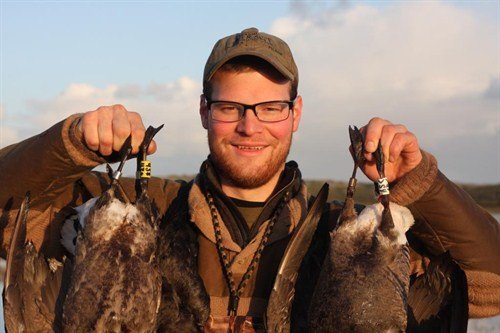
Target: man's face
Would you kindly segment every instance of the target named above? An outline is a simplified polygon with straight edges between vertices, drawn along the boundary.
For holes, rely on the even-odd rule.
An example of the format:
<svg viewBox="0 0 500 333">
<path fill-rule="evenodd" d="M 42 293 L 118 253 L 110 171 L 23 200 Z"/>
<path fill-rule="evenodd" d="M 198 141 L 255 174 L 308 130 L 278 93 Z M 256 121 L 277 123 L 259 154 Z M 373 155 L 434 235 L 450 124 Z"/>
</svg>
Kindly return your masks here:
<svg viewBox="0 0 500 333">
<path fill-rule="evenodd" d="M 278 177 L 284 166 L 291 145 L 292 135 L 298 128 L 301 112 L 302 102 L 299 95 L 294 108 L 287 120 L 274 123 L 262 123 L 251 110 L 246 110 L 245 115 L 240 121 L 231 123 L 219 122 L 211 119 L 202 97 L 200 111 L 203 126 L 208 130 L 208 138 L 211 155 L 220 177 L 234 186 L 245 188 L 255 188 L 261 186 Z M 290 82 L 275 82 L 258 72 L 252 71 L 237 73 L 223 71 L 216 73 L 212 79 L 213 90 L 211 100 L 233 101 L 249 105 L 267 101 L 284 100 L 290 100 Z"/>
</svg>

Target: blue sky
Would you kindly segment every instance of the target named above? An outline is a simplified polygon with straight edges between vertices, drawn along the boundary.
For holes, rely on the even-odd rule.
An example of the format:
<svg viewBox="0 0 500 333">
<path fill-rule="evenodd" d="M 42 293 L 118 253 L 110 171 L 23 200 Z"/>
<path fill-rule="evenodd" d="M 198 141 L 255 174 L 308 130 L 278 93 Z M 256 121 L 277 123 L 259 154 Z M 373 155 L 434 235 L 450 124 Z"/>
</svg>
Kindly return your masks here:
<svg viewBox="0 0 500 333">
<path fill-rule="evenodd" d="M 299 162 L 307 178 L 347 179 L 351 163 L 347 150 L 347 124 L 363 125 L 373 116 L 380 116 L 406 125 L 415 132 L 423 147 L 437 156 L 441 169 L 454 180 L 477 183 L 500 182 L 500 92 L 499 1 L 155 1 L 0 1 L 1 110 L 0 147 L 33 135 L 73 113 L 94 109 L 102 104 L 120 103 L 143 114 L 146 122 L 166 122 L 166 129 L 157 156 L 162 174 L 194 173 L 207 153 L 205 134 L 199 123 L 197 109 L 203 66 L 213 44 L 220 38 L 251 26 L 279 35 L 287 41 L 294 52 L 301 74 L 300 92 L 306 103 L 301 129 L 296 135 L 291 157 Z"/>
<path fill-rule="evenodd" d="M 200 79 L 206 57 L 211 47 L 219 37 L 239 31 L 250 26 L 255 26 L 264 31 L 268 30 L 275 19 L 289 14 L 299 1 L 264 1 L 42 1 L 2 1 L 2 11 L 1 15 L 3 103 L 21 108 L 23 101 L 29 98 L 38 98 L 59 93 L 63 87 L 75 82 L 85 82 L 101 86 L 112 83 L 119 84 L 174 80 L 182 75 Z M 334 7 L 343 7 L 355 4 L 366 4 L 377 7 L 387 7 L 399 1 L 301 1 L 309 6 L 312 12 Z M 467 6 L 486 15 L 495 7 L 495 1 L 453 1 L 458 6 Z"/>
<path fill-rule="evenodd" d="M 183 75 L 199 79 L 207 53 L 218 38 L 254 25 L 264 30 L 268 28 L 275 17 L 286 14 L 289 7 L 288 2 L 279 1 L 269 2 L 191 2 L 187 1 L 163 2 L 84 1 L 80 2 L 16 2 L 3 3 L 2 26 L 4 73 L 6 101 L 15 96 L 26 96 L 23 90 L 29 89 L 31 96 L 40 97 L 57 92 L 66 85 L 76 81 L 102 85 L 113 83 L 121 84 L 132 82 L 169 81 Z"/>
</svg>

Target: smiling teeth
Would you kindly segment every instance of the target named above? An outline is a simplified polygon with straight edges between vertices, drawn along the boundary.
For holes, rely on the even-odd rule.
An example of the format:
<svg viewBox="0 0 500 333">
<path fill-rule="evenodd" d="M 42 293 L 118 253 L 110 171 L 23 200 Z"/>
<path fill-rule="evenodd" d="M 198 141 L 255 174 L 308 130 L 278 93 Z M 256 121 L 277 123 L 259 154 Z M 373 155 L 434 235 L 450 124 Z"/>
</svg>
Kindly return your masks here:
<svg viewBox="0 0 500 333">
<path fill-rule="evenodd" d="M 245 150 L 262 150 L 263 148 L 262 146 L 256 147 L 242 146 L 238 146 L 238 149 Z"/>
</svg>

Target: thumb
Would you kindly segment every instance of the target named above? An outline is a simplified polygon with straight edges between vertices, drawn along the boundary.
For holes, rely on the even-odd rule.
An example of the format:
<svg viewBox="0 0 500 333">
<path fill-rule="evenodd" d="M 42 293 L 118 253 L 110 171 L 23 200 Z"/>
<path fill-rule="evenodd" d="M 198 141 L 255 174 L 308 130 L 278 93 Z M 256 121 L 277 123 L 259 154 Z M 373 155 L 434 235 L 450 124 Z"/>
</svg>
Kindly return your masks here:
<svg viewBox="0 0 500 333">
<path fill-rule="evenodd" d="M 155 141 L 156 140 L 152 140 L 150 144 L 149 145 L 147 152 L 148 155 L 154 154 L 157 150 L 157 145 Z"/>
</svg>

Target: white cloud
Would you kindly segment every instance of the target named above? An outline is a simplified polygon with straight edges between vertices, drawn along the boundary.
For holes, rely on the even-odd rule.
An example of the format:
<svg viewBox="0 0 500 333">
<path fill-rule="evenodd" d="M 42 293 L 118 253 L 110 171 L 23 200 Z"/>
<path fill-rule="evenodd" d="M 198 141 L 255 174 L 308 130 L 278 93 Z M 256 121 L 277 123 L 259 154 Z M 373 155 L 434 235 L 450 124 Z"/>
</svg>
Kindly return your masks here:
<svg viewBox="0 0 500 333">
<path fill-rule="evenodd" d="M 5 108 L 0 104 L 0 148 L 11 144 L 19 141 L 19 134 L 17 128 L 8 122 L 8 119 Z"/>
<path fill-rule="evenodd" d="M 352 99 L 361 95 L 373 97 L 390 93 L 399 98 L 432 101 L 456 97 L 465 94 L 476 94 L 484 91 L 490 83 L 491 77 L 498 71 L 498 51 L 496 45 L 496 27 L 478 21 L 463 9 L 440 3 L 426 3 L 421 5 L 407 4 L 381 9 L 364 6 L 359 6 L 340 11 L 330 11 L 331 24 L 317 24 L 315 20 L 296 16 L 275 21 L 272 30 L 283 35 L 292 47 L 300 67 L 303 85 L 335 98 Z"/>
<path fill-rule="evenodd" d="M 0 130 L 1 134 L 0 135 L 0 147 L 4 147 L 14 143 L 20 140 L 18 133 L 15 128 L 4 126 L 2 126 Z"/>
<path fill-rule="evenodd" d="M 500 181 L 500 153 L 497 146 L 500 136 L 500 119 L 498 77 L 500 70 L 500 56 L 498 46 L 498 22 L 482 20 L 469 9 L 442 2 L 400 2 L 378 8 L 367 6 L 324 7 L 319 11 L 302 9 L 300 14 L 295 13 L 274 22 L 271 32 L 283 37 L 291 47 L 300 70 L 300 92 L 304 98 L 303 122 L 293 153 L 306 168 L 306 174 L 345 178 L 349 172 L 351 162 L 345 147 L 348 143 L 347 124 L 363 125 L 374 115 L 407 125 L 416 134 L 423 147 L 435 153 L 443 166 L 457 166 L 452 159 L 468 166 L 470 170 L 453 176 L 466 181 Z M 491 152 L 481 157 L 490 162 L 489 172 L 474 175 L 474 161 L 466 161 L 465 156 L 478 155 L 472 151 L 463 150 L 463 156 L 449 156 L 443 143 L 475 149 L 467 144 L 471 138 L 481 143 L 485 152 Z M 448 160 L 439 159 L 439 155 L 448 156 Z M 332 156 L 319 159 L 318 154 Z"/>
<path fill-rule="evenodd" d="M 19 141 L 19 130 L 8 121 L 7 113 L 4 106 L 0 104 L 0 148 L 7 146 L 18 141 Z"/>
<path fill-rule="evenodd" d="M 111 85 L 101 88 L 82 83 L 71 84 L 60 94 L 56 97 L 42 100 L 30 100 L 29 105 L 35 115 L 33 127 L 37 129 L 48 127 L 72 114 L 93 110 L 100 106 L 106 105 L 121 104 L 131 111 L 135 111 L 141 114 L 145 126 L 165 124 L 165 128 L 155 138 L 159 147 L 154 159 L 158 160 L 162 157 L 158 173 L 196 173 L 199 164 L 207 154 L 206 134 L 201 125 L 198 113 L 199 96 L 201 91 L 201 85 L 187 77 L 182 77 L 174 82 L 164 83 L 153 83 L 145 87 L 138 85 Z M 166 165 L 164 161 L 169 161 L 171 165 Z"/>
</svg>

